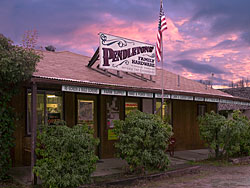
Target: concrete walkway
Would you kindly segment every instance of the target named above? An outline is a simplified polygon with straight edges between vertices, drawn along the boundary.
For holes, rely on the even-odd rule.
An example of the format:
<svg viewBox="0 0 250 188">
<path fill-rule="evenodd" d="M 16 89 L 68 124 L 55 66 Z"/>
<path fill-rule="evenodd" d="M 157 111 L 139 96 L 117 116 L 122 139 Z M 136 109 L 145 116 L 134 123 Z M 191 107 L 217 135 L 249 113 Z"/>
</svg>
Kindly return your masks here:
<svg viewBox="0 0 250 188">
<path fill-rule="evenodd" d="M 103 159 L 99 161 L 98 161 L 96 170 L 92 175 L 92 177 L 105 176 L 110 175 L 119 174 L 124 172 L 127 165 L 126 161 L 117 158 L 114 158 L 110 159 Z M 175 152 L 173 157 L 169 157 L 170 159 L 170 167 L 172 166 L 184 164 L 189 162 L 190 161 L 198 161 L 206 159 L 209 157 L 209 153 L 208 149 L 201 149 L 199 150 L 193 150 L 177 151 Z M 11 169 L 10 174 L 17 181 L 22 184 L 30 184 L 30 167 L 16 167 Z"/>
<path fill-rule="evenodd" d="M 97 169 L 92 175 L 93 177 L 100 176 L 112 175 L 113 174 L 122 173 L 126 167 L 127 165 L 126 161 L 117 158 L 113 158 L 111 159 L 103 159 L 98 163 L 97 164 Z M 173 166 L 187 163 L 189 161 L 198 161 L 206 159 L 209 157 L 209 153 L 208 149 L 200 149 L 198 150 L 193 150 L 177 151 L 175 152 L 173 157 L 170 157 L 169 155 L 170 161 L 170 167 Z"/>
</svg>

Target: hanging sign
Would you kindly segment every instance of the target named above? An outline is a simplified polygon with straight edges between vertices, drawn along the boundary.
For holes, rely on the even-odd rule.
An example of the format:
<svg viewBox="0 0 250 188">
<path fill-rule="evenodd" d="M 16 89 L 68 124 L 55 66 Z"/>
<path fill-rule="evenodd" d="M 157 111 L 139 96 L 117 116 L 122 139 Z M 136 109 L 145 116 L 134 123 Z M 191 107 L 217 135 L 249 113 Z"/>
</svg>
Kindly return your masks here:
<svg viewBox="0 0 250 188">
<path fill-rule="evenodd" d="M 111 95 L 122 96 L 126 96 L 126 91 L 120 90 L 105 89 L 102 89 L 101 92 L 101 94 L 106 95 Z"/>
<path fill-rule="evenodd" d="M 155 98 L 162 98 L 162 94 L 156 93 L 155 94 Z M 163 94 L 164 98 L 170 99 L 170 94 L 164 94 L 164 96 Z"/>
<path fill-rule="evenodd" d="M 242 102 L 242 106 L 243 105 L 247 106 L 249 104 L 246 102 Z"/>
<path fill-rule="evenodd" d="M 232 101 L 223 99 L 220 99 L 220 103 L 231 104 L 232 104 Z"/>
<path fill-rule="evenodd" d="M 239 105 L 241 105 L 241 102 L 239 101 L 234 101 L 234 104 Z"/>
<path fill-rule="evenodd" d="M 219 99 L 215 98 L 205 98 L 205 101 L 208 102 L 212 102 L 219 103 L 221 101 Z"/>
<path fill-rule="evenodd" d="M 204 101 L 204 97 L 194 97 L 194 100 L 197 101 Z"/>
<path fill-rule="evenodd" d="M 95 88 L 81 87 L 75 86 L 71 86 L 63 85 L 62 87 L 62 91 L 72 92 L 85 93 L 95 94 L 99 94 L 99 89 Z"/>
<path fill-rule="evenodd" d="M 128 96 L 138 97 L 153 98 L 153 93 L 139 92 L 128 91 Z"/>
<path fill-rule="evenodd" d="M 193 100 L 193 96 L 177 95 L 171 95 L 171 99 L 185 100 Z"/>
<path fill-rule="evenodd" d="M 119 71 L 130 72 L 144 74 L 155 75 L 156 73 L 155 50 L 155 46 L 153 45 L 140 42 L 128 39 L 110 35 L 109 34 L 99 33 L 100 41 L 99 53 L 100 57 L 100 68 L 107 69 L 111 69 Z"/>
</svg>

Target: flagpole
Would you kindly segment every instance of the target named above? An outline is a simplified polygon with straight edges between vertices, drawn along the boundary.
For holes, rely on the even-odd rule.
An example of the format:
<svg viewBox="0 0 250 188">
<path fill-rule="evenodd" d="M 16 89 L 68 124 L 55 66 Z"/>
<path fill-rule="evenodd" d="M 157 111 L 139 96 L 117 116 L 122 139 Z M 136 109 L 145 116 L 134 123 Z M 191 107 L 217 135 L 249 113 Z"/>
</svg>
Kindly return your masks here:
<svg viewBox="0 0 250 188">
<path fill-rule="evenodd" d="M 161 39 L 161 61 L 162 69 L 162 73 L 161 77 L 162 75 L 161 81 L 162 79 L 162 84 L 161 82 L 162 86 L 162 95 L 161 104 L 162 102 L 161 107 L 161 117 L 163 120 L 163 111 L 164 97 L 164 81 L 163 66 L 163 36 L 162 36 L 161 37 L 162 41 Z M 162 34 L 161 32 L 161 36 Z"/>
<path fill-rule="evenodd" d="M 161 31 L 161 61 L 162 69 L 162 73 L 161 77 L 162 75 L 161 81 L 162 79 L 162 84 L 161 82 L 162 86 L 162 95 L 161 104 L 162 102 L 161 107 L 161 117 L 163 121 L 163 111 L 164 97 L 164 81 L 163 66 L 163 36 Z M 163 6 L 162 0 L 161 1 L 161 6 Z"/>
<path fill-rule="evenodd" d="M 160 10 L 159 26 L 157 36 L 157 45 L 156 43 L 157 51 L 157 62 L 161 62 L 161 74 L 162 72 L 161 79 L 161 104 L 160 108 L 156 111 L 157 114 L 160 109 L 161 111 L 161 117 L 163 120 L 163 113 L 164 95 L 164 79 L 163 62 L 163 39 L 162 32 L 167 29 L 167 25 L 165 15 L 164 17 L 163 5 L 162 0 L 159 2 L 161 3 Z"/>
</svg>

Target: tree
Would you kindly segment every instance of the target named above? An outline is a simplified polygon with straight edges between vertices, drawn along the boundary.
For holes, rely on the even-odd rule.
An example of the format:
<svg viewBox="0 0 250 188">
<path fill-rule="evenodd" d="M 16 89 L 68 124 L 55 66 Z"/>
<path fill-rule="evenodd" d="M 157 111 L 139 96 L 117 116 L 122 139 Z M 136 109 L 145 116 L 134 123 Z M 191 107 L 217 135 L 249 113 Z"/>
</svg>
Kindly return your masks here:
<svg viewBox="0 0 250 188">
<path fill-rule="evenodd" d="M 40 59 L 40 57 L 35 51 L 35 50 L 27 46 L 20 46 L 14 45 L 12 41 L 4 36 L 5 35 L 0 34 L 0 97 L 0 159 L 0 180 L 8 178 L 6 174 L 11 164 L 10 153 L 10 149 L 14 146 L 13 141 L 13 135 L 15 128 L 15 115 L 12 108 L 10 107 L 10 103 L 13 96 L 17 93 L 19 89 L 21 84 L 25 81 L 31 78 L 32 75 L 35 70 L 36 64 Z"/>
</svg>

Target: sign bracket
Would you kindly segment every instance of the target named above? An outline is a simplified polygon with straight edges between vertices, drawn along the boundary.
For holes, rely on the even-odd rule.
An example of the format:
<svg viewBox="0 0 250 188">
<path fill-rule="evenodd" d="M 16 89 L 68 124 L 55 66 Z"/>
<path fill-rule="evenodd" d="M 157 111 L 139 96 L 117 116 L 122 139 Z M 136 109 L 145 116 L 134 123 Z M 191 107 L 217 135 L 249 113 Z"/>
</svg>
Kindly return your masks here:
<svg viewBox="0 0 250 188">
<path fill-rule="evenodd" d="M 117 74 L 115 74 L 111 72 L 107 71 L 109 70 L 101 69 L 99 65 L 97 65 L 97 69 L 101 70 L 102 71 L 107 73 L 108 74 L 115 76 L 119 78 L 124 78 L 121 76 L 120 75 L 117 70 Z"/>
<path fill-rule="evenodd" d="M 91 59 L 88 64 L 88 65 L 86 66 L 91 68 L 98 59 L 99 57 L 99 47 L 98 47 Z"/>
</svg>

